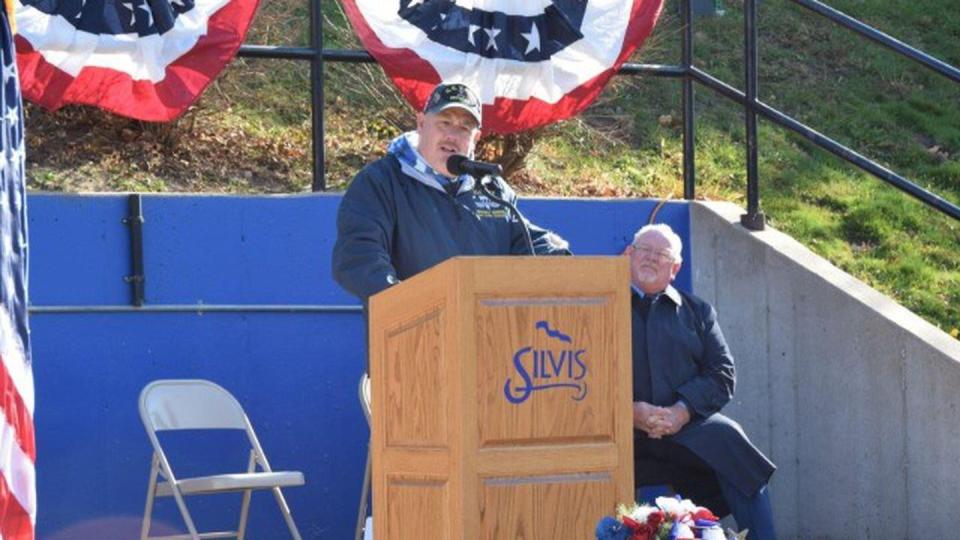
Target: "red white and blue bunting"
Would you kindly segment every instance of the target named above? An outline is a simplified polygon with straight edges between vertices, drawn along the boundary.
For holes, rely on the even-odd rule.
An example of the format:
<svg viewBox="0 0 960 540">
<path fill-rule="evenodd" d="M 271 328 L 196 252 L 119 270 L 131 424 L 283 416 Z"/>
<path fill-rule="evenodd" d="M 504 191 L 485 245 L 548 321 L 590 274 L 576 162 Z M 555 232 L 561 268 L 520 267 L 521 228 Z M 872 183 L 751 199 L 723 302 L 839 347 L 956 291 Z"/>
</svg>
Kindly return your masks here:
<svg viewBox="0 0 960 540">
<path fill-rule="evenodd" d="M 174 119 L 186 110 L 235 55 L 243 41 L 259 0 L 16 0 L 18 62 L 23 96 L 52 110 L 69 103 L 94 105 L 128 117 L 152 121 L 166 121 Z"/>
<path fill-rule="evenodd" d="M 519 132 L 571 117 L 589 105 L 635 49 L 649 36 L 661 12 L 663 0 L 342 0 L 350 22 L 365 47 L 377 59 L 402 94 L 417 109 L 422 107 L 434 85 L 442 81 L 467 83 L 478 91 L 484 106 L 484 132 L 501 133 Z"/>
</svg>

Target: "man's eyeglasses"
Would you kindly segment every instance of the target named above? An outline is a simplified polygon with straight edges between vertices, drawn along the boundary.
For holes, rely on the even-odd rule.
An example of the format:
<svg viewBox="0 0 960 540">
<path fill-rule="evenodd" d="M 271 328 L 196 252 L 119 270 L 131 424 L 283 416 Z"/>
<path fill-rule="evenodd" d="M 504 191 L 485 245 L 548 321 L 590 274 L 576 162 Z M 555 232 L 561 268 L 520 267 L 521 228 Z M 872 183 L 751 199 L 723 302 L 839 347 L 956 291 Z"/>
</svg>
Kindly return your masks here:
<svg viewBox="0 0 960 540">
<path fill-rule="evenodd" d="M 634 252 L 645 258 L 651 258 L 656 260 L 657 262 L 662 263 L 672 262 L 674 258 L 673 254 L 668 250 L 657 250 L 649 246 L 640 244 L 633 244 Z"/>
</svg>

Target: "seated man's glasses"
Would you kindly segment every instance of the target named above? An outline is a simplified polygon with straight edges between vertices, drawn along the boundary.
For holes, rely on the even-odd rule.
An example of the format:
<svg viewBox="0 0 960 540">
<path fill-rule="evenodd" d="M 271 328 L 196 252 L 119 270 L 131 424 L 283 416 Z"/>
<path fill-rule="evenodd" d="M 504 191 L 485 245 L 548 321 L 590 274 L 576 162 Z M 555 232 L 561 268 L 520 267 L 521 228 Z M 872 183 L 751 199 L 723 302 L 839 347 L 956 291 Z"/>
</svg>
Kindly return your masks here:
<svg viewBox="0 0 960 540">
<path fill-rule="evenodd" d="M 650 246 L 641 244 L 633 244 L 634 252 L 638 254 L 643 258 L 651 258 L 660 263 L 672 262 L 674 258 L 672 254 L 669 250 L 659 250 L 655 249 Z"/>
</svg>

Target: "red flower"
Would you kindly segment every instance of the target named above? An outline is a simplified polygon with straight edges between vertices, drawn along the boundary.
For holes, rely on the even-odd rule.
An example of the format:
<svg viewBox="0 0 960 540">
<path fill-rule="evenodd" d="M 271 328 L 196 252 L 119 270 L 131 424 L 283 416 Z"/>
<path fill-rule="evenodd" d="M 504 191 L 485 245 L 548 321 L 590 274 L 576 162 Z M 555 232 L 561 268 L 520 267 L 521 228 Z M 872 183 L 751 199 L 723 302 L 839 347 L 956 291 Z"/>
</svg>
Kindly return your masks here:
<svg viewBox="0 0 960 540">
<path fill-rule="evenodd" d="M 623 523 L 632 533 L 629 540 L 651 540 L 651 534 L 656 530 L 651 528 L 648 524 L 638 522 L 627 516 L 621 518 Z"/>
<path fill-rule="evenodd" d="M 651 527 L 655 532 L 663 522 L 665 517 L 662 511 L 657 511 L 649 514 L 647 520 L 647 525 Z"/>
<path fill-rule="evenodd" d="M 634 533 L 638 531 L 642 526 L 642 524 L 634 520 L 627 516 L 623 516 L 622 521 L 626 527 L 630 529 Z"/>
<path fill-rule="evenodd" d="M 693 514 L 693 519 L 699 519 L 715 521 L 720 521 L 720 519 L 712 513 L 709 509 L 702 507 L 698 507 Z"/>
</svg>

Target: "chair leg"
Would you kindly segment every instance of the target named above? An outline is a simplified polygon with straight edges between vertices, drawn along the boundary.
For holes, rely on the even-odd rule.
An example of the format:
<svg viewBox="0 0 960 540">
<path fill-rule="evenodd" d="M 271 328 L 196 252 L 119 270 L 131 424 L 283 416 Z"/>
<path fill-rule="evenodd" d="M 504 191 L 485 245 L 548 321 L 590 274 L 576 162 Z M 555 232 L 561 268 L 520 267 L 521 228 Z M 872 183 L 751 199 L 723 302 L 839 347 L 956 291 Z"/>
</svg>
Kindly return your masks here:
<svg viewBox="0 0 960 540">
<path fill-rule="evenodd" d="M 367 515 L 367 505 L 371 482 L 371 477 L 372 473 L 371 468 L 372 467 L 369 443 L 364 474 L 355 533 L 355 540 L 362 540 Z"/>
<path fill-rule="evenodd" d="M 183 497 L 176 485 L 172 486 L 173 495 L 186 525 L 189 533 L 192 540 L 200 540 L 200 536 L 188 511 Z"/>
<path fill-rule="evenodd" d="M 159 459 L 155 452 L 152 457 L 151 470 L 148 485 L 145 508 L 143 518 L 140 540 L 147 540 L 149 537 L 149 532 L 151 527 L 152 513 L 157 482 L 157 477 L 159 473 Z"/>
<path fill-rule="evenodd" d="M 245 535 L 247 520 L 248 519 L 249 507 L 252 490 L 245 490 L 243 494 L 240 517 L 240 522 L 237 531 L 237 540 L 243 540 Z M 249 455 L 247 472 L 250 473 L 254 472 L 257 464 L 257 455 L 256 450 L 252 448 Z"/>
<path fill-rule="evenodd" d="M 247 522 L 252 491 L 248 489 L 243 492 L 242 502 L 240 516 L 240 520 L 237 531 L 237 540 L 244 540 Z"/>
<path fill-rule="evenodd" d="M 275 497 L 292 536 L 293 540 L 302 540 L 298 529 L 293 519 L 288 505 L 279 487 L 273 487 L 272 491 Z"/>
</svg>

